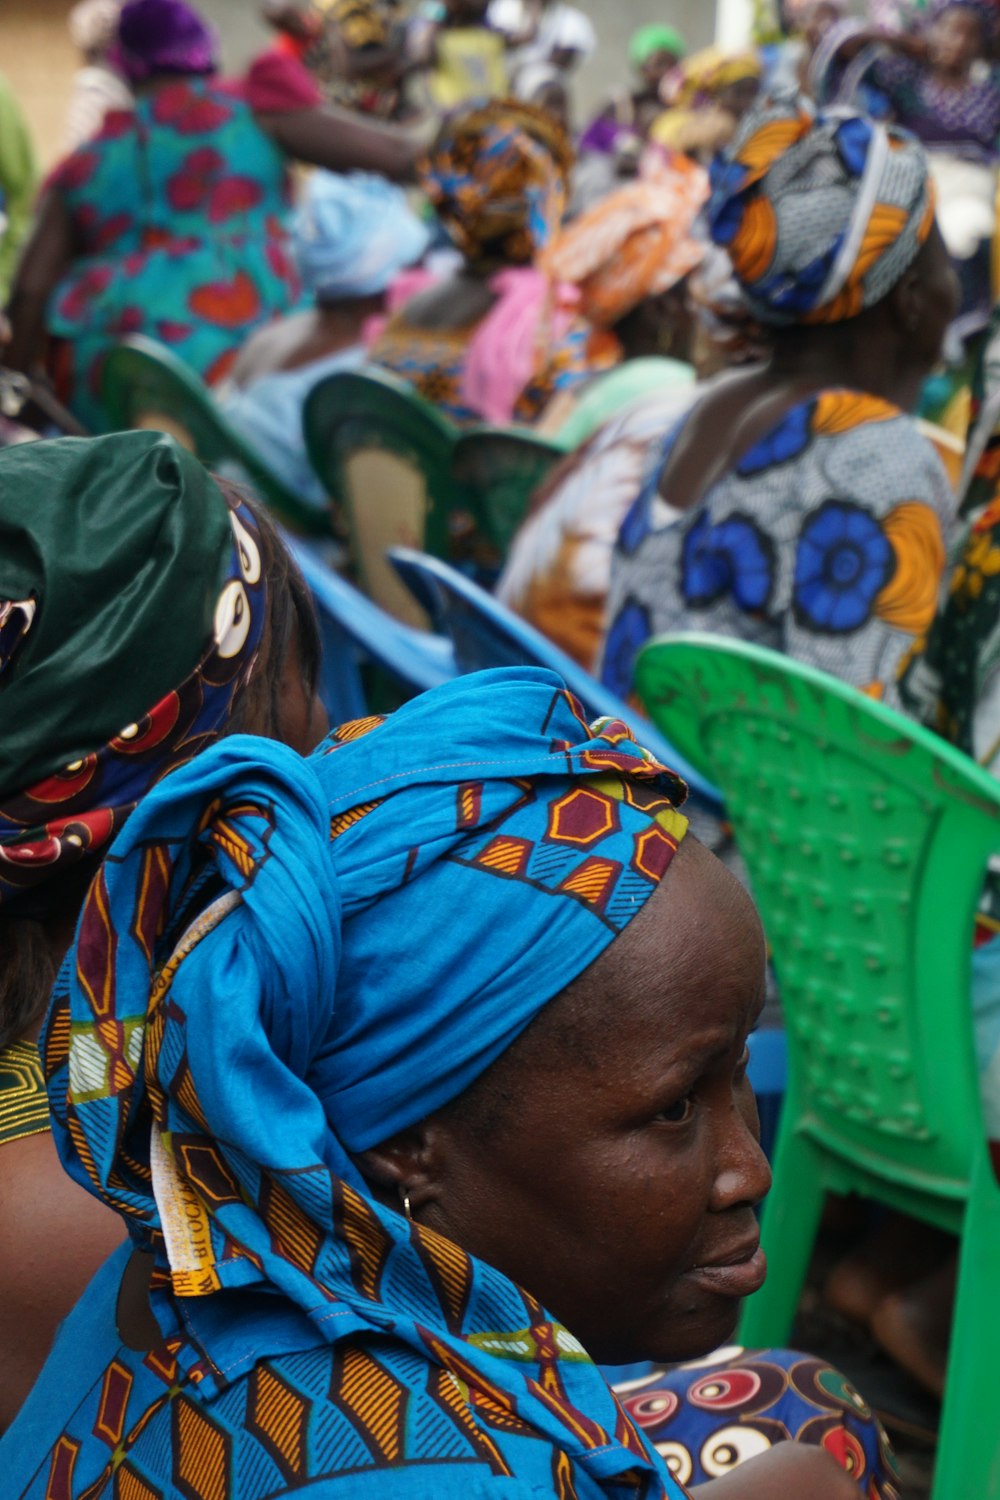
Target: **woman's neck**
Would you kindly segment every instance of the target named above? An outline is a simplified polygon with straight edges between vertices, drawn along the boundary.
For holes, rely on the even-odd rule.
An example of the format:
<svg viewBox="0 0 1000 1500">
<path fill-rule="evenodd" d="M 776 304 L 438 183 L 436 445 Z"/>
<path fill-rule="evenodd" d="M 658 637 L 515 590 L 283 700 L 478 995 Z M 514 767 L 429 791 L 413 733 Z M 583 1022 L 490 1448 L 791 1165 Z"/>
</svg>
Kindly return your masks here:
<svg viewBox="0 0 1000 1500">
<path fill-rule="evenodd" d="M 346 348 L 358 342 L 364 325 L 369 319 L 382 313 L 385 307 L 385 294 L 379 293 L 370 296 L 330 301 L 317 300 L 316 311 L 323 336 L 331 351 L 341 347 Z"/>
<path fill-rule="evenodd" d="M 766 368 L 767 376 L 773 382 L 804 390 L 841 386 L 861 390 L 910 411 L 916 406 L 927 370 L 903 359 L 897 342 L 886 329 L 886 338 L 872 337 L 873 330 L 865 331 L 840 324 L 777 335 Z"/>
</svg>

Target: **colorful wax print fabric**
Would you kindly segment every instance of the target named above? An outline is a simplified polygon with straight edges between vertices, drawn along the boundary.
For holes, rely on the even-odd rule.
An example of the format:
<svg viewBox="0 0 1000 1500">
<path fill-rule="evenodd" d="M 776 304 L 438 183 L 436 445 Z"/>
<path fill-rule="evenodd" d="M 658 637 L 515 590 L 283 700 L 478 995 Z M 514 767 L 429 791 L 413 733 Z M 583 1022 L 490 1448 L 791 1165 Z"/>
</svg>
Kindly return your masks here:
<svg viewBox="0 0 1000 1500">
<path fill-rule="evenodd" d="M 471 425 L 487 418 L 481 402 L 474 408 L 467 398 L 467 366 L 483 323 L 464 328 L 442 330 L 416 327 L 406 322 L 402 310 L 389 319 L 368 352 L 368 360 L 408 381 L 416 392 L 458 425 Z M 582 317 L 560 318 L 558 330 L 553 337 L 544 308 L 536 328 L 527 332 L 535 353 L 527 382 L 515 393 L 515 400 L 501 420 L 530 425 L 538 420 L 555 394 L 574 391 L 595 375 L 615 366 L 618 351 L 600 343 L 596 348 L 592 328 Z M 498 376 L 507 363 L 500 357 L 495 368 Z M 523 332 L 519 327 L 510 330 L 512 340 Z M 503 339 L 498 320 L 494 321 L 497 336 Z M 488 378 L 483 387 L 489 396 Z M 502 381 L 505 392 L 510 382 Z"/>
<path fill-rule="evenodd" d="M 417 167 L 420 183 L 453 243 L 471 263 L 488 257 L 518 266 L 532 263 L 558 228 L 564 211 L 573 154 L 566 132 L 552 116 L 534 106 L 513 99 L 471 103 L 449 115 L 425 160 Z"/>
<path fill-rule="evenodd" d="M 898 1470 L 885 1432 L 860 1393 L 837 1371 L 814 1356 L 785 1349 L 750 1351 L 735 1346 L 723 1348 L 703 1360 L 663 1370 L 615 1387 L 628 1415 L 667 1462 L 674 1476 L 686 1487 L 708 1483 L 780 1442 L 791 1441 L 822 1447 L 848 1471 L 866 1500 L 898 1500 Z"/>
<path fill-rule="evenodd" d="M 913 261 L 934 225 L 934 197 L 923 150 L 908 134 L 842 110 L 816 111 L 805 97 L 791 94 L 768 97 L 744 119 L 733 141 L 714 163 L 708 217 L 713 241 L 726 250 L 753 315 L 764 324 L 828 323 L 850 318 L 881 300 Z"/>
<path fill-rule="evenodd" d="M 600 655 L 613 553 L 620 526 L 641 485 L 651 452 L 660 452 L 663 431 L 672 427 L 694 399 L 693 383 L 673 385 L 661 369 L 657 373 L 658 393 L 632 402 L 564 460 L 534 496 L 529 514 L 516 533 L 496 589 L 497 598 L 532 624 L 589 671 L 594 670 Z M 620 367 L 625 373 L 636 361 Z"/>
<path fill-rule="evenodd" d="M 196 78 L 177 81 L 138 98 L 132 111 L 109 113 L 98 136 L 63 160 L 48 182 L 67 206 L 78 250 L 70 269 L 52 294 L 47 315 L 49 334 L 62 342 L 55 358 L 63 392 L 72 410 L 93 431 L 107 430 L 99 395 L 103 357 L 114 344 L 129 335 L 146 334 L 167 345 L 209 383 L 221 378 L 249 333 L 268 317 L 291 308 L 299 292 L 296 274 L 287 247 L 284 221 L 288 208 L 288 182 L 283 155 L 258 126 L 238 86 Z"/>
<path fill-rule="evenodd" d="M 736 1349 L 617 1387 L 620 1430 L 639 1434 L 662 1464 L 658 1490 L 629 1481 L 605 1485 L 580 1472 L 512 1412 L 508 1400 L 469 1370 L 455 1376 L 386 1337 L 355 1340 L 333 1348 L 290 1338 L 267 1359 L 243 1361 L 222 1395 L 212 1398 L 182 1374 L 183 1338 L 167 1339 L 144 1354 L 121 1346 L 113 1330 L 127 1247 L 108 1260 L 65 1325 L 26 1406 L 0 1443 L 9 1500 L 193 1500 L 267 1500 L 301 1491 L 344 1500 L 432 1500 L 453 1496 L 468 1500 L 594 1500 L 607 1495 L 683 1497 L 686 1485 L 716 1478 L 782 1440 L 822 1445 L 852 1476 L 864 1500 L 897 1500 L 895 1462 L 882 1430 L 861 1397 L 837 1372 L 810 1356 L 779 1350 L 751 1353 Z M 530 1329 L 516 1339 L 492 1341 L 514 1367 L 535 1356 Z M 442 1286 L 459 1289 L 462 1256 L 440 1241 Z M 233 1305 L 266 1329 L 267 1302 L 245 1295 Z M 559 1339 L 561 1361 L 590 1365 L 564 1332 Z"/>
<path fill-rule="evenodd" d="M 239 1434 L 261 1424 L 245 1404 L 264 1361 L 309 1349 L 321 1430 L 297 1461 L 336 1473 L 440 1457 L 452 1462 L 436 1493 L 464 1493 L 463 1458 L 496 1476 L 516 1476 L 522 1462 L 544 1493 L 665 1497 L 676 1491 L 667 1471 L 638 1436 L 574 1337 L 501 1274 L 372 1197 L 353 1156 L 458 1096 L 645 906 L 686 834 L 682 783 L 611 720 L 591 727 L 553 673 L 521 668 L 469 676 L 419 697 L 390 718 L 344 725 L 307 761 L 277 743 L 234 736 L 168 776 L 137 808 L 95 880 L 59 981 L 44 1046 L 56 1138 L 67 1170 L 126 1219 L 134 1242 L 154 1252 L 152 1297 L 167 1343 L 154 1361 L 120 1353 L 108 1380 L 120 1418 L 134 1382 L 141 1383 L 131 1431 L 152 1465 L 151 1483 L 205 1459 L 217 1413 Z M 73 1475 L 80 1494 L 123 1458 L 119 1424 L 111 1455 L 91 1413 Z M 254 1448 L 224 1496 L 269 1495 Z M 337 1414 L 341 1397 L 360 1402 L 369 1437 L 353 1436 Z M 174 1388 L 184 1399 L 166 1414 Z"/>
<path fill-rule="evenodd" d="M 904 703 L 908 710 L 996 775 L 1000 775 L 1000 313 L 996 311 L 973 376 L 966 477 L 959 520 L 937 614 L 924 639 L 919 640 L 905 662 L 901 686 Z M 1000 931 L 1000 900 L 994 899 L 996 926 Z"/>
<path fill-rule="evenodd" d="M 684 420 L 664 441 L 620 530 L 613 566 L 602 672 L 606 684 L 627 697 L 637 652 L 649 637 L 668 631 L 708 631 L 764 645 L 822 669 L 891 704 L 897 701 L 896 677 L 903 657 L 933 619 L 955 501 L 938 455 L 910 418 L 888 402 L 856 392 L 833 388 L 795 406 L 679 519 L 657 489 Z"/>
<path fill-rule="evenodd" d="M 0 1051 L 0 1145 L 49 1130 L 49 1115 L 48 1100 L 38 1048 L 34 1042 L 14 1041 Z"/>
</svg>

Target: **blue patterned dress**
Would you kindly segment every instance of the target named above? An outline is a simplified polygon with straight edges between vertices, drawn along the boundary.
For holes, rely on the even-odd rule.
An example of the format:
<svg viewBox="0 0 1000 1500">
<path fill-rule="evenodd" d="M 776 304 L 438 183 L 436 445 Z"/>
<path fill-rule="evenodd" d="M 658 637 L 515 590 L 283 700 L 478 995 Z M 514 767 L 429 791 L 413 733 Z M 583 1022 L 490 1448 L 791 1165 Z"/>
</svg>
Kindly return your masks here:
<svg viewBox="0 0 1000 1500">
<path fill-rule="evenodd" d="M 665 632 L 706 631 L 759 643 L 834 674 L 875 697 L 896 704 L 896 677 L 907 653 L 933 619 L 955 502 L 939 456 L 907 415 L 889 403 L 851 390 L 824 390 L 794 407 L 696 503 L 680 515 L 658 496 L 658 482 L 686 418 L 668 435 L 653 458 L 642 489 L 621 528 L 613 564 L 602 672 L 604 682 L 622 696 L 630 693 L 635 656 L 649 637 Z"/>
</svg>

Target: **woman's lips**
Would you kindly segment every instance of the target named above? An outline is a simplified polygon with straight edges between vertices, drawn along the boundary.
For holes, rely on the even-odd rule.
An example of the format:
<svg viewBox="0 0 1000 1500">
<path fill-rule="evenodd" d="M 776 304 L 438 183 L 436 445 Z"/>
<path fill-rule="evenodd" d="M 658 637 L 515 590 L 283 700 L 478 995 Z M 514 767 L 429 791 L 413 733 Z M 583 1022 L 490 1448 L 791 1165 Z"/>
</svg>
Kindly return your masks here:
<svg viewBox="0 0 1000 1500">
<path fill-rule="evenodd" d="M 767 1266 L 765 1253 L 759 1245 L 745 1257 L 729 1262 L 697 1266 L 685 1273 L 685 1280 L 698 1286 L 703 1290 L 714 1294 L 738 1299 L 748 1296 L 759 1290 L 766 1278 Z"/>
</svg>

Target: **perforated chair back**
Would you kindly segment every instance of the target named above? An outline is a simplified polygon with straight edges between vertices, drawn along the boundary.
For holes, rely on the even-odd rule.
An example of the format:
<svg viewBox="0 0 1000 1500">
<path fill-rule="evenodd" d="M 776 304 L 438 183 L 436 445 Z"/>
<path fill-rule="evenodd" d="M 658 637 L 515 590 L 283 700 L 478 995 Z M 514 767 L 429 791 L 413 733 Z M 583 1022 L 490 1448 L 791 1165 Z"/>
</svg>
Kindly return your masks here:
<svg viewBox="0 0 1000 1500">
<path fill-rule="evenodd" d="M 320 382 L 309 395 L 302 415 L 307 452 L 318 475 L 342 505 L 347 518 L 356 570 L 364 591 L 387 612 L 416 627 L 426 625 L 426 619 L 384 558 L 391 545 L 417 547 L 443 557 L 448 547 L 450 515 L 463 501 L 451 471 L 457 429 L 397 377 L 375 368 L 335 374 Z"/>
<path fill-rule="evenodd" d="M 1000 784 L 946 743 L 831 677 L 764 649 L 712 636 L 676 636 L 647 644 L 637 660 L 636 687 L 654 722 L 721 788 L 770 943 L 788 1031 L 789 1079 L 763 1233 L 771 1268 L 767 1285 L 745 1307 L 739 1338 L 748 1345 L 786 1342 L 826 1191 L 859 1192 L 963 1236 L 935 1498 L 1000 1496 L 1000 1444 L 977 1437 L 972 1412 L 985 1419 L 983 1396 L 1000 1334 L 1000 1302 L 990 1284 L 1000 1260 L 1000 1191 L 991 1169 L 982 1115 L 969 1002 L 973 919 L 988 858 L 1000 849 Z"/>
<path fill-rule="evenodd" d="M 331 517 L 304 502 L 285 485 L 225 417 L 211 393 L 195 372 L 171 350 L 147 337 L 136 335 L 116 346 L 107 354 L 102 373 L 101 400 L 113 430 L 143 428 L 167 432 L 208 466 L 247 481 L 280 521 L 302 535 L 331 536 Z"/>
</svg>

